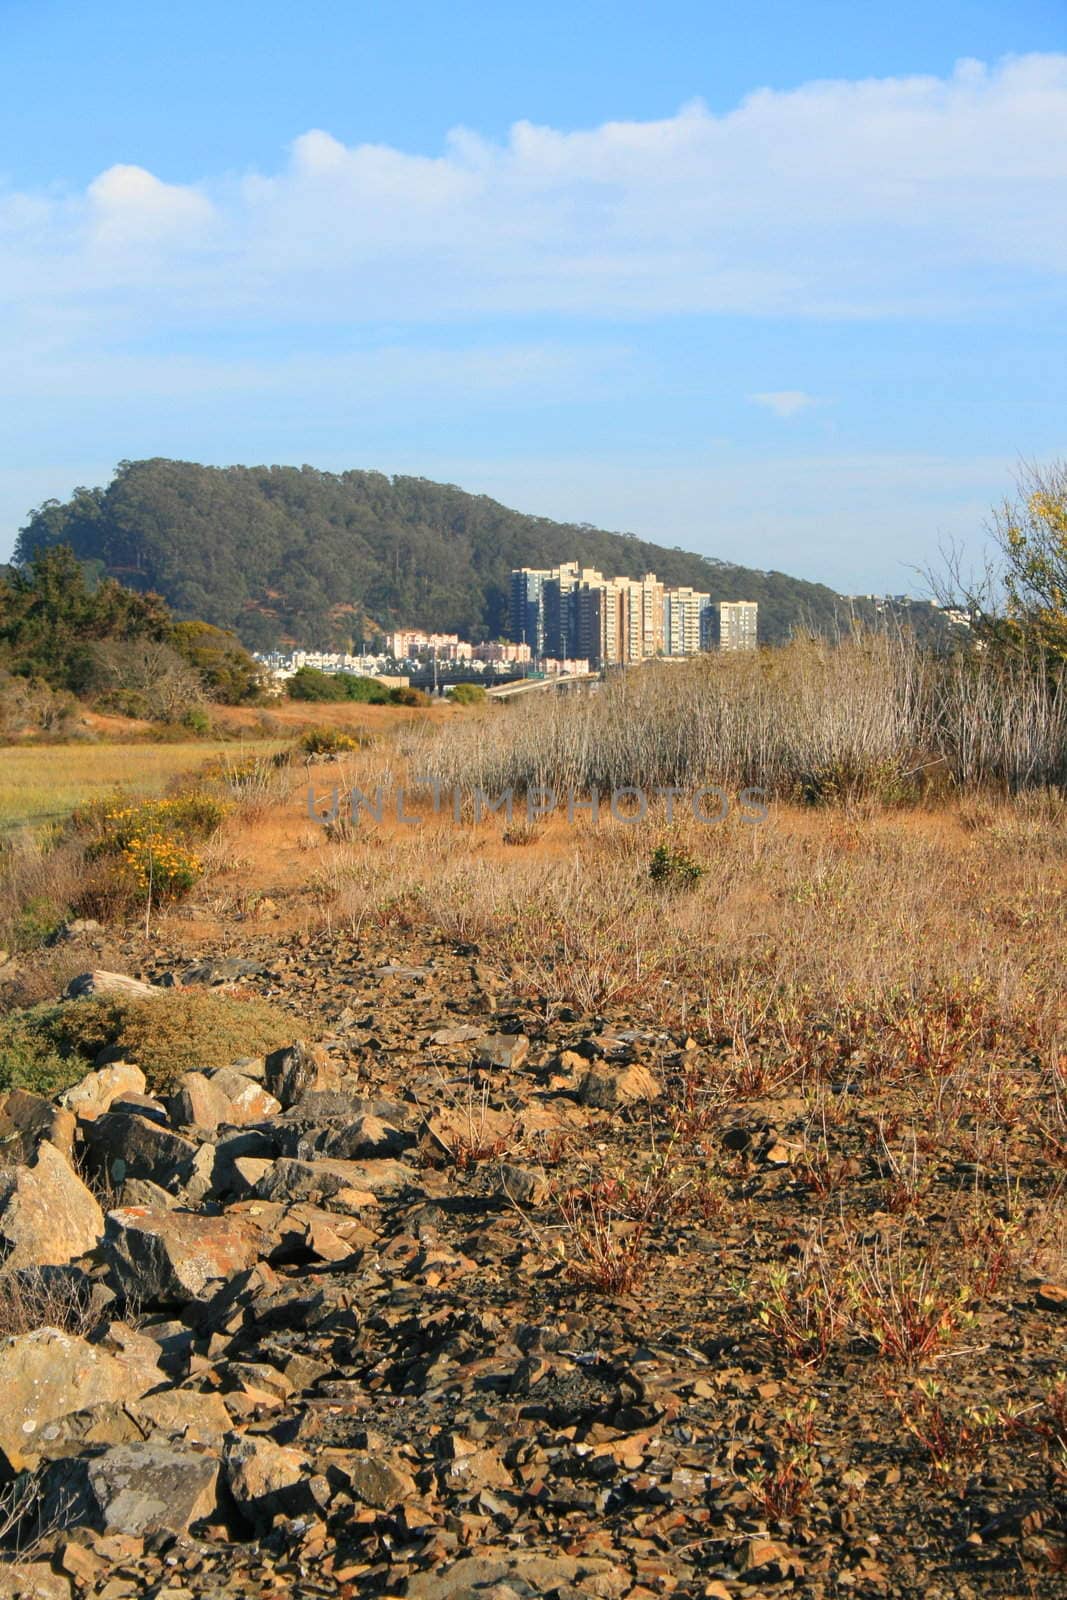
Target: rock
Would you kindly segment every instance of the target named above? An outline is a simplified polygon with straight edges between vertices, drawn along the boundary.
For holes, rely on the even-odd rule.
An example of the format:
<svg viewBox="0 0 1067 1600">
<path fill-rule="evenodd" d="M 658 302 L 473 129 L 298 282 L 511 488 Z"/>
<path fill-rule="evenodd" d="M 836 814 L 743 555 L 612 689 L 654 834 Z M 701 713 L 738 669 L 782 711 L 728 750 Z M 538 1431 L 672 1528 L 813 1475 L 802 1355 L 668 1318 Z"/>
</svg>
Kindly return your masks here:
<svg viewBox="0 0 1067 1600">
<path fill-rule="evenodd" d="M 159 1366 L 160 1356 L 158 1341 L 150 1335 L 124 1321 L 113 1320 L 95 1334 L 95 1342 L 102 1348 L 122 1361 L 131 1374 L 131 1393 L 143 1394 L 163 1381 L 163 1373 Z"/>
<path fill-rule="evenodd" d="M 598 1065 L 590 1068 L 583 1073 L 578 1085 L 578 1098 L 583 1105 L 602 1110 L 618 1110 L 637 1103 L 657 1099 L 661 1092 L 661 1085 L 648 1068 L 639 1063 L 620 1068 Z"/>
<path fill-rule="evenodd" d="M 123 1209 L 141 1207 L 171 1209 L 179 1204 L 180 1197 L 166 1190 L 148 1179 L 125 1179 L 119 1189 L 119 1198 Z"/>
<path fill-rule="evenodd" d="M 298 1450 L 280 1445 L 264 1435 L 231 1434 L 225 1444 L 224 1457 L 226 1479 L 234 1501 L 249 1520 L 255 1524 L 269 1524 L 275 1512 L 296 1511 L 304 1497 L 298 1491 L 310 1472 L 307 1458 Z"/>
<path fill-rule="evenodd" d="M 197 1143 L 143 1115 L 112 1109 L 86 1126 L 86 1146 L 91 1166 L 117 1184 L 131 1177 L 147 1178 L 165 1188 L 176 1186 L 190 1174 L 198 1147 Z"/>
<path fill-rule="evenodd" d="M 261 1198 L 285 1202 L 315 1199 L 318 1204 L 346 1193 L 373 1196 L 384 1193 L 394 1193 L 416 1183 L 417 1176 L 413 1169 L 398 1161 L 384 1160 L 364 1162 L 346 1161 L 327 1158 L 305 1161 L 289 1158 L 282 1158 L 272 1164 L 271 1170 L 259 1181 L 257 1192 Z"/>
<path fill-rule="evenodd" d="M 70 1161 L 76 1125 L 72 1114 L 64 1108 L 57 1108 L 48 1098 L 22 1089 L 14 1089 L 0 1095 L 0 1143 L 9 1161 L 32 1164 L 42 1141 L 47 1139 Z"/>
<path fill-rule="evenodd" d="M 326 1089 L 330 1086 L 333 1074 L 327 1055 L 321 1046 L 297 1039 L 293 1044 L 270 1053 L 265 1060 L 265 1086 L 285 1108 L 295 1104 L 307 1093 Z"/>
<path fill-rule="evenodd" d="M 0 1600 L 71 1600 L 71 1584 L 65 1576 L 55 1572 L 51 1565 L 44 1561 L 17 1561 L 0 1564 Z"/>
<path fill-rule="evenodd" d="M 231 1067 L 223 1067 L 206 1074 L 213 1088 L 220 1090 L 228 1100 L 229 1108 L 225 1120 L 230 1126 L 243 1126 L 274 1117 L 282 1111 L 281 1102 L 258 1081 Z"/>
<path fill-rule="evenodd" d="M 528 1596 L 561 1593 L 593 1594 L 615 1600 L 633 1586 L 628 1570 L 603 1558 L 516 1551 L 502 1556 L 480 1555 L 463 1557 L 437 1570 L 419 1572 L 409 1579 L 405 1591 L 406 1600 L 469 1600 L 497 1584 L 515 1584 L 515 1593 Z"/>
<path fill-rule="evenodd" d="M 545 1203 L 551 1191 L 551 1186 L 543 1174 L 506 1163 L 499 1168 L 497 1189 L 503 1197 L 518 1204 L 537 1208 Z"/>
<path fill-rule="evenodd" d="M 177 1125 L 212 1130 L 230 1119 L 231 1104 L 229 1098 L 222 1087 L 199 1071 L 182 1074 L 175 1092 L 167 1099 L 167 1108 L 171 1118 Z"/>
<path fill-rule="evenodd" d="M 477 1048 L 477 1058 L 480 1065 L 505 1069 L 516 1069 L 526 1060 L 529 1049 L 529 1038 L 522 1034 L 492 1034 L 483 1037 Z"/>
<path fill-rule="evenodd" d="M 160 989 L 124 974 L 100 970 L 95 970 L 80 974 L 70 981 L 64 993 L 64 998 L 71 999 L 86 997 L 113 996 L 125 999 L 154 998 L 160 994 Z"/>
<path fill-rule="evenodd" d="M 457 1025 L 450 1027 L 444 1027 L 431 1034 L 427 1042 L 432 1045 L 445 1047 L 456 1046 L 475 1041 L 484 1037 L 483 1030 L 475 1025 Z"/>
<path fill-rule="evenodd" d="M 1037 1303 L 1042 1309 L 1067 1313 L 1067 1285 L 1050 1282 L 1046 1282 L 1037 1289 L 1036 1297 Z"/>
<path fill-rule="evenodd" d="M 371 1113 L 356 1115 L 350 1123 L 328 1124 L 324 1127 L 315 1127 L 302 1134 L 295 1150 L 288 1152 L 303 1158 L 311 1158 L 318 1155 L 345 1160 L 359 1160 L 399 1155 L 414 1142 L 413 1137 Z"/>
<path fill-rule="evenodd" d="M 265 975 L 267 969 L 260 963 L 251 959 L 236 957 L 229 957 L 216 960 L 207 960 L 191 965 L 180 974 L 180 981 L 183 986 L 220 984 L 237 982 L 243 979 Z"/>
<path fill-rule="evenodd" d="M 416 1493 L 415 1481 L 408 1472 L 381 1455 L 352 1455 L 345 1461 L 342 1469 L 354 1496 L 364 1504 L 380 1510 L 391 1510 Z"/>
<path fill-rule="evenodd" d="M 93 1404 L 139 1397 L 149 1387 L 125 1361 L 81 1339 L 55 1328 L 46 1327 L 0 1341 L 0 1392 L 4 1400 L 0 1412 L 0 1447 L 14 1471 L 33 1465 L 35 1436 L 43 1426 Z"/>
<path fill-rule="evenodd" d="M 87 1463 L 86 1470 L 89 1488 L 98 1511 L 99 1524 L 104 1532 L 141 1536 L 165 1531 L 181 1532 L 216 1512 L 219 1460 L 187 1447 L 150 1440 L 117 1445 Z"/>
<path fill-rule="evenodd" d="M 67 1264 L 93 1249 L 104 1234 L 104 1215 L 94 1196 L 52 1144 L 46 1140 L 40 1144 L 34 1166 L 15 1168 L 0 1197 L 0 1247 L 4 1251 L 3 1269 L 9 1271 L 35 1266 Z"/>
<path fill-rule="evenodd" d="M 64 1092 L 59 1098 L 59 1103 L 71 1111 L 82 1121 L 92 1121 L 108 1110 L 115 1100 L 126 1094 L 144 1094 L 146 1087 L 145 1075 L 136 1064 L 123 1061 L 117 1061 L 107 1066 L 91 1071 L 75 1085 Z"/>
<path fill-rule="evenodd" d="M 103 932 L 103 926 L 97 919 L 76 917 L 68 920 L 61 924 L 51 936 L 48 942 L 52 944 L 90 936 Z"/>
<path fill-rule="evenodd" d="M 251 1157 L 237 1157 L 232 1162 L 230 1188 L 237 1196 L 244 1197 L 257 1191 L 259 1184 L 271 1170 L 274 1165 L 273 1160 Z"/>
<path fill-rule="evenodd" d="M 139 1207 L 114 1210 L 105 1218 L 105 1247 L 119 1289 L 126 1295 L 154 1305 L 181 1305 L 202 1297 L 209 1286 L 251 1266 L 265 1249 L 265 1234 L 248 1218 L 232 1212 L 218 1218 L 179 1210 L 166 1211 Z"/>
</svg>

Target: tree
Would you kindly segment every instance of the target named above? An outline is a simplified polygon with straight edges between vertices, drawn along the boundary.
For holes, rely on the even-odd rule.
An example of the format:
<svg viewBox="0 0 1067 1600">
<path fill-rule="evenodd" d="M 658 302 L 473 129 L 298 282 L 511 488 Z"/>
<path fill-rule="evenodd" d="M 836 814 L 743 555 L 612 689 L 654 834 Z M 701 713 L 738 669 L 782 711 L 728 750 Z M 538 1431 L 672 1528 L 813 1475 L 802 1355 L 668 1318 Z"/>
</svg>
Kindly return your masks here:
<svg viewBox="0 0 1067 1600">
<path fill-rule="evenodd" d="M 1007 601 L 1007 626 L 1023 642 L 1059 659 L 1067 659 L 1067 462 L 1059 461 L 1044 469 L 1027 463 L 1020 471 L 1017 496 L 994 511 L 991 526 L 1003 563 L 1003 586 Z"/>
<path fill-rule="evenodd" d="M 932 592 L 942 607 L 957 607 L 968 611 L 975 636 L 985 645 L 1015 656 L 1037 657 L 1054 665 L 1067 661 L 1067 462 L 1059 461 L 1044 469 L 1028 462 L 1021 466 L 1016 482 L 1016 494 L 993 509 L 987 526 L 994 548 L 980 574 L 964 574 L 961 551 L 951 548 L 943 552 L 943 570 L 924 573 Z"/>
</svg>

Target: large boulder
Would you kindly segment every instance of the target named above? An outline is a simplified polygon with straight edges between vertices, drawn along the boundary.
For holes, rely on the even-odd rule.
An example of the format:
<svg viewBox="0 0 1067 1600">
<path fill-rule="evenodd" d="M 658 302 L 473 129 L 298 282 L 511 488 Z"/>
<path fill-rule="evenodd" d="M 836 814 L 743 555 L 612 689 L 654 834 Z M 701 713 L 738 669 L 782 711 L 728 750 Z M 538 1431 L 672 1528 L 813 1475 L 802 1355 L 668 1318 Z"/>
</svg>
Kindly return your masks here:
<svg viewBox="0 0 1067 1600">
<path fill-rule="evenodd" d="M 82 1121 L 93 1121 L 109 1109 L 115 1101 L 128 1095 L 144 1095 L 147 1085 L 145 1075 L 139 1067 L 129 1062 L 117 1061 L 89 1073 L 59 1097 L 60 1105 L 70 1110 Z"/>
<path fill-rule="evenodd" d="M 416 1184 L 417 1176 L 413 1169 L 398 1161 L 383 1159 L 361 1162 L 327 1158 L 307 1160 L 282 1158 L 274 1163 L 258 1184 L 257 1191 L 261 1198 L 282 1202 L 313 1200 L 320 1204 L 343 1198 L 345 1205 L 359 1205 L 354 1196 L 366 1196 L 365 1204 L 374 1204 L 372 1197 L 385 1193 L 394 1193 Z"/>
<path fill-rule="evenodd" d="M 265 1063 L 265 1083 L 269 1091 L 286 1107 L 294 1105 L 307 1093 L 325 1090 L 331 1086 L 335 1072 L 324 1049 L 319 1045 L 298 1039 L 293 1044 L 268 1054 Z"/>
<path fill-rule="evenodd" d="M 269 1247 L 269 1240 L 251 1218 L 231 1211 L 224 1216 L 214 1217 L 187 1211 L 129 1207 L 110 1212 L 105 1223 L 105 1247 L 118 1288 L 126 1295 L 152 1305 L 181 1305 L 202 1298 L 210 1286 L 252 1266 Z"/>
<path fill-rule="evenodd" d="M 116 1184 L 128 1178 L 147 1178 L 165 1188 L 171 1188 L 183 1181 L 191 1171 L 198 1147 L 196 1142 L 173 1131 L 151 1116 L 132 1111 L 109 1110 L 86 1127 L 86 1146 L 91 1166 Z"/>
<path fill-rule="evenodd" d="M 119 1357 L 55 1327 L 45 1327 L 0 1341 L 0 1448 L 13 1471 L 32 1466 L 38 1454 L 33 1445 L 41 1427 L 94 1404 L 139 1397 L 154 1385 L 145 1382 L 145 1375 Z M 155 1373 L 157 1383 L 163 1375 Z"/>
<path fill-rule="evenodd" d="M 46 1140 L 40 1144 L 34 1166 L 20 1166 L 0 1175 L 0 1247 L 4 1254 L 4 1270 L 17 1270 L 28 1267 L 67 1264 L 93 1249 L 104 1235 L 104 1217 L 97 1200 L 52 1143 Z"/>
<path fill-rule="evenodd" d="M 219 1458 L 183 1445 L 143 1439 L 114 1445 L 95 1456 L 56 1462 L 45 1476 L 43 1500 L 44 1510 L 66 1526 L 89 1524 L 104 1534 L 141 1538 L 161 1533 L 183 1533 L 193 1524 L 213 1515 L 218 1505 Z"/>
<path fill-rule="evenodd" d="M 277 1115 L 282 1109 L 281 1103 L 260 1081 L 233 1067 L 220 1067 L 206 1075 L 214 1088 L 221 1090 L 228 1100 L 229 1108 L 225 1121 L 232 1126 L 245 1126 Z"/>
<path fill-rule="evenodd" d="M 116 997 L 124 999 L 155 998 L 163 991 L 158 988 L 124 974 L 98 969 L 79 974 L 69 982 L 63 998 L 71 999 L 93 997 Z"/>
</svg>

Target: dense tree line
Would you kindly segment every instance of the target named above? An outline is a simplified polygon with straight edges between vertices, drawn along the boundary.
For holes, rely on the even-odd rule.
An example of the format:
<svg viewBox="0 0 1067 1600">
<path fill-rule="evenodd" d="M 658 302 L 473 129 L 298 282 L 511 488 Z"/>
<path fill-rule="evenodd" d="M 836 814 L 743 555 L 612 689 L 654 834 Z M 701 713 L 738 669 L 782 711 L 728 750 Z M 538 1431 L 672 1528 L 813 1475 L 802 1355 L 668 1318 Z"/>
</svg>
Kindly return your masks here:
<svg viewBox="0 0 1067 1600">
<path fill-rule="evenodd" d="M 26 562 L 40 549 L 63 543 L 127 585 L 160 593 L 178 617 L 195 617 L 236 631 L 250 648 L 265 648 L 287 638 L 309 646 L 336 646 L 363 639 L 375 626 L 429 625 L 480 639 L 506 631 L 509 571 L 516 566 L 550 566 L 573 558 L 609 573 L 638 576 L 652 569 L 665 581 L 710 591 L 714 599 L 755 599 L 759 604 L 762 641 L 780 642 L 799 626 L 826 633 L 846 625 L 856 610 L 825 586 L 719 562 L 583 524 L 563 524 L 513 511 L 488 498 L 422 479 L 359 471 L 332 474 L 305 467 L 212 468 L 160 458 L 121 464 L 107 489 L 77 489 L 67 502 L 49 501 L 32 513 L 18 540 L 16 560 Z M 860 604 L 860 620 L 872 620 L 873 610 Z"/>
<path fill-rule="evenodd" d="M 199 621 L 174 622 L 164 598 L 149 589 L 137 590 L 99 573 L 101 561 L 83 562 L 67 543 L 38 549 L 23 565 L 0 571 L 0 669 L 6 681 L 18 680 L 100 702 L 131 713 L 176 721 L 202 698 L 231 704 L 256 698 L 262 690 L 262 672 L 233 634 Z"/>
</svg>

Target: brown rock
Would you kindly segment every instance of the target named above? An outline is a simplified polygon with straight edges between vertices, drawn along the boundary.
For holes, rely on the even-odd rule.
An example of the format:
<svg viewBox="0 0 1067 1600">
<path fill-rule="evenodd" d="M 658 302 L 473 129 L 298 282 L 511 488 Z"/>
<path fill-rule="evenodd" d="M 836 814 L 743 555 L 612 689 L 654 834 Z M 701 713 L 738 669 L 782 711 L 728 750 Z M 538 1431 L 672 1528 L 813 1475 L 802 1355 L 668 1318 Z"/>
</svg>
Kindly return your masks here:
<svg viewBox="0 0 1067 1600">
<path fill-rule="evenodd" d="M 31 1266 L 64 1265 L 91 1251 L 104 1235 L 104 1214 L 93 1195 L 50 1141 L 41 1142 L 33 1167 L 18 1166 L 0 1204 L 0 1246 L 4 1251 L 4 1270 L 16 1270 Z"/>
<path fill-rule="evenodd" d="M 128 1094 L 144 1094 L 147 1086 L 145 1076 L 141 1069 L 133 1063 L 118 1061 L 91 1072 L 60 1096 L 60 1103 L 83 1121 L 93 1121 L 107 1110 L 116 1099 Z"/>
<path fill-rule="evenodd" d="M 70 1161 L 76 1124 L 71 1114 L 63 1108 L 58 1108 L 46 1097 L 21 1089 L 14 1089 L 0 1095 L 0 1139 L 8 1159 L 18 1163 L 32 1164 L 42 1140 L 50 1140 L 68 1161 Z"/>
<path fill-rule="evenodd" d="M 106 1112 L 86 1126 L 86 1144 L 92 1166 L 118 1184 L 129 1177 L 148 1178 L 166 1188 L 190 1173 L 198 1147 L 195 1142 L 162 1125 L 152 1117 L 118 1109 Z"/>
<path fill-rule="evenodd" d="M 230 1105 L 224 1121 L 230 1126 L 243 1126 L 272 1118 L 282 1111 L 281 1102 L 260 1082 L 231 1067 L 218 1069 L 207 1075 L 212 1086 L 224 1094 Z"/>
<path fill-rule="evenodd" d="M 1067 1313 L 1067 1285 L 1051 1282 L 1047 1282 L 1038 1287 L 1036 1295 L 1037 1303 L 1042 1309 Z"/>
<path fill-rule="evenodd" d="M 333 1075 L 327 1055 L 321 1046 L 297 1039 L 292 1045 L 270 1053 L 265 1059 L 265 1082 L 268 1089 L 285 1108 L 294 1105 L 307 1093 L 326 1089 L 331 1086 Z"/>
<path fill-rule="evenodd" d="M 253 1523 L 268 1522 L 276 1512 L 294 1508 L 300 1499 L 299 1488 L 310 1472 L 307 1458 L 298 1450 L 280 1445 L 264 1435 L 231 1434 L 225 1446 L 224 1458 L 227 1481 L 235 1502 Z"/>
<path fill-rule="evenodd" d="M 55 1571 L 49 1563 L 42 1561 L 18 1561 L 0 1565 L 0 1600 L 71 1600 L 71 1586 L 67 1577 Z"/>
<path fill-rule="evenodd" d="M 178 1087 L 168 1100 L 168 1109 L 172 1119 L 177 1125 L 212 1130 L 230 1119 L 230 1101 L 223 1089 L 201 1072 L 187 1072 L 179 1079 Z"/>
<path fill-rule="evenodd" d="M 293 1158 L 280 1158 L 257 1184 L 257 1193 L 264 1199 L 291 1202 L 314 1199 L 325 1202 L 344 1191 L 359 1192 L 371 1195 L 396 1192 L 417 1181 L 415 1171 L 400 1162 L 386 1159 L 362 1162 L 325 1158 L 304 1161 Z"/>
<path fill-rule="evenodd" d="M 529 1050 L 529 1038 L 522 1034 L 491 1034 L 482 1038 L 477 1050 L 479 1064 L 504 1069 L 516 1069 L 525 1061 Z"/>
<path fill-rule="evenodd" d="M 661 1092 L 661 1085 L 648 1068 L 638 1063 L 620 1068 L 615 1068 L 601 1064 L 588 1069 L 581 1078 L 578 1087 L 578 1097 L 582 1104 L 599 1110 L 618 1110 L 637 1103 L 658 1098 Z"/>
<path fill-rule="evenodd" d="M 363 1503 L 376 1509 L 390 1510 L 415 1494 L 415 1482 L 409 1473 L 383 1456 L 366 1454 L 350 1456 L 343 1468 L 354 1496 Z"/>
<path fill-rule="evenodd" d="M 88 1483 L 98 1510 L 104 1532 L 143 1536 L 163 1531 L 180 1532 L 213 1514 L 217 1503 L 219 1460 L 189 1448 L 150 1441 L 117 1445 L 87 1464 Z"/>
<path fill-rule="evenodd" d="M 127 1208 L 110 1212 L 105 1223 L 105 1247 L 121 1291 L 152 1304 L 183 1304 L 202 1297 L 209 1286 L 251 1266 L 266 1248 L 265 1234 L 247 1217 L 232 1212 L 218 1218 L 177 1210 L 167 1211 L 144 1208 Z"/>
<path fill-rule="evenodd" d="M 0 1342 L 0 1393 L 5 1399 L 0 1411 L 0 1447 L 14 1471 L 32 1464 L 36 1456 L 35 1437 L 43 1426 L 93 1404 L 139 1397 L 147 1387 L 124 1360 L 61 1330 L 47 1327 L 26 1334 L 10 1337 Z"/>
</svg>

